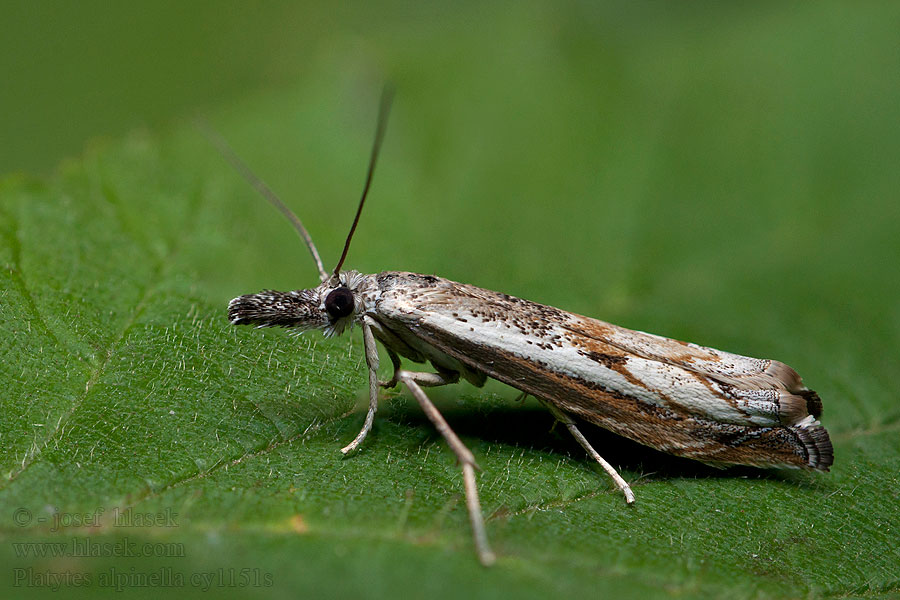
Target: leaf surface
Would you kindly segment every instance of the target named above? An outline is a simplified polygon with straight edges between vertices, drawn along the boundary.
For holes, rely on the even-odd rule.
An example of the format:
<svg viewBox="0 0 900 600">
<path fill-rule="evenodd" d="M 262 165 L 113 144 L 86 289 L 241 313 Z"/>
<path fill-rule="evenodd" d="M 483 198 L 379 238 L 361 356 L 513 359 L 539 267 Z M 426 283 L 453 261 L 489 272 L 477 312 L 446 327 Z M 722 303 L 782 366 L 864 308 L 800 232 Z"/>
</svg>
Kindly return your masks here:
<svg viewBox="0 0 900 600">
<path fill-rule="evenodd" d="M 287 225 L 232 172 L 190 123 L 95 144 L 44 181 L 10 175 L 0 186 L 0 379 L 7 391 L 0 398 L 0 522 L 11 585 L 36 595 L 50 591 L 50 573 L 82 573 L 91 585 L 58 587 L 93 597 L 156 575 L 181 596 L 212 589 L 229 596 L 306 593 L 311 597 L 582 597 L 872 597 L 900 593 L 897 534 L 900 409 L 896 401 L 898 313 L 898 123 L 878 121 L 898 97 L 896 85 L 854 121 L 859 102 L 814 103 L 827 89 L 795 85 L 796 99 L 731 79 L 732 60 L 760 42 L 751 36 L 718 40 L 722 52 L 629 58 L 628 74 L 606 81 L 621 97 L 606 96 L 598 113 L 588 61 L 549 33 L 545 43 L 570 51 L 535 79 L 558 83 L 509 102 L 534 125 L 484 135 L 495 116 L 476 108 L 418 104 L 414 76 L 401 89 L 370 200 L 347 264 L 364 271 L 406 269 L 446 276 L 637 328 L 741 353 L 778 358 L 795 367 L 822 397 L 837 456 L 832 474 L 713 469 L 670 458 L 593 429 L 588 437 L 634 486 L 638 504 L 630 508 L 540 407 L 498 384 L 479 390 L 464 384 L 432 392 L 448 420 L 476 455 L 488 533 L 501 560 L 489 571 L 476 564 L 454 458 L 406 394 L 387 393 L 370 437 L 357 455 L 343 459 L 338 451 L 362 426 L 366 373 L 357 330 L 337 340 L 231 327 L 223 316 L 230 297 L 267 288 L 314 286 L 316 270 Z M 362 181 L 378 92 L 356 99 L 353 78 L 328 79 L 343 62 L 326 55 L 313 82 L 224 108 L 209 117 L 305 221 L 328 263 L 336 258 Z M 708 69 L 704 78 L 666 69 L 682 60 Z M 795 83 L 804 66 L 788 63 L 782 81 Z M 848 78 L 856 63 L 848 59 L 835 67 Z M 137 555 L 123 556 L 116 545 L 134 543 Z M 61 542 L 60 556 L 33 556 Z M 559 76 L 563 62 L 580 76 Z M 550 115 L 542 107 L 567 102 Z"/>
</svg>

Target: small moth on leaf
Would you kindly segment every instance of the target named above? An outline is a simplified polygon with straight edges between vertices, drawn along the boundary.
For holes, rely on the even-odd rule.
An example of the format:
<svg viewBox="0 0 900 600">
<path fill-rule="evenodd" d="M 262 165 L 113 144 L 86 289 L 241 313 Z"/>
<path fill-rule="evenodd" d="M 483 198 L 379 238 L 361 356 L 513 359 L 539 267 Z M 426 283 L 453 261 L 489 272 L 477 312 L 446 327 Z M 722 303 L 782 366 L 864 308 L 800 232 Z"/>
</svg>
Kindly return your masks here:
<svg viewBox="0 0 900 600">
<path fill-rule="evenodd" d="M 800 468 L 827 471 L 834 461 L 829 435 L 819 422 L 823 403 L 792 368 L 778 361 L 752 358 L 633 330 L 500 293 L 430 275 L 389 271 L 371 275 L 341 270 L 370 187 L 392 97 L 387 87 L 382 98 L 377 130 L 362 197 L 338 263 L 331 273 L 326 272 L 315 245 L 300 221 L 219 137 L 207 130 L 207 135 L 234 167 L 291 221 L 311 252 L 321 276 L 318 287 L 287 292 L 268 291 L 236 297 L 228 305 L 228 317 L 233 324 L 323 330 L 326 336 L 341 335 L 351 324 L 361 325 L 369 376 L 369 405 L 362 430 L 342 451 L 345 455 L 359 447 L 370 430 L 376 413 L 379 387 L 405 385 L 456 455 L 462 468 L 466 500 L 478 557 L 485 566 L 496 560 L 487 540 L 475 479 L 476 461 L 422 389 L 454 383 L 462 378 L 479 387 L 490 376 L 540 400 L 612 478 L 630 505 L 635 499 L 629 484 L 594 449 L 578 428 L 582 421 L 593 424 L 658 450 L 710 464 Z M 393 364 L 393 377 L 383 382 L 377 379 L 379 361 L 376 340 L 384 347 Z M 433 373 L 403 369 L 401 358 L 416 363 L 432 363 Z"/>
</svg>

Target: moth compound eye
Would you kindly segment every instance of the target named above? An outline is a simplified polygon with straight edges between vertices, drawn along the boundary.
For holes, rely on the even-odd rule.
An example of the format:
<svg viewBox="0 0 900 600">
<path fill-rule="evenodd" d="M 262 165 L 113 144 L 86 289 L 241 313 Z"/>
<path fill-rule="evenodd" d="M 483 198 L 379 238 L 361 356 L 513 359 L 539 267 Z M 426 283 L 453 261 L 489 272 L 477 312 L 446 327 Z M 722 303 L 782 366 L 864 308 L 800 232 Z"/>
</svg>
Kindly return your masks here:
<svg viewBox="0 0 900 600">
<path fill-rule="evenodd" d="M 353 294 L 348 287 L 339 287 L 328 294 L 325 300 L 325 308 L 330 317 L 335 320 L 348 316 L 352 313 L 355 303 Z"/>
</svg>

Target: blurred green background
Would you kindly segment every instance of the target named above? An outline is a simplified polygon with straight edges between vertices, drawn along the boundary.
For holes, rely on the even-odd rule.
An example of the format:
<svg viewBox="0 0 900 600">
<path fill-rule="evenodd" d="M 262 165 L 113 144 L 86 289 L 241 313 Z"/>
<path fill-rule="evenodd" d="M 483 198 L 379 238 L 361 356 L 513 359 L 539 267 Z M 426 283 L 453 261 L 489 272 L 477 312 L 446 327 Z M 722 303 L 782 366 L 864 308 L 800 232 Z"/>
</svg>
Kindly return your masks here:
<svg viewBox="0 0 900 600">
<path fill-rule="evenodd" d="M 900 552 L 897 545 L 900 408 L 896 402 L 900 332 L 900 42 L 900 3 L 645 2 L 359 3 L 332 6 L 286 2 L 5 2 L 0 5 L 0 184 L 2 382 L 10 391 L 0 405 L 0 539 L 13 567 L 58 572 L 253 569 L 274 575 L 274 586 L 217 587 L 235 596 L 506 597 L 879 597 L 900 595 Z M 226 164 L 193 126 L 193 116 L 205 117 L 305 221 L 328 264 L 336 259 L 362 185 L 381 84 L 394 80 L 398 92 L 374 186 L 347 264 L 365 272 L 402 268 L 477 284 L 635 328 L 792 364 L 821 395 L 837 453 L 834 473 L 773 475 L 747 469 L 722 473 L 665 457 L 595 431 L 592 440 L 635 486 L 639 505 L 627 511 L 606 480 L 533 404 L 519 406 L 505 387 L 439 389 L 433 393 L 484 468 L 481 483 L 490 536 L 502 559 L 487 573 L 474 561 L 453 458 L 405 395 L 388 397 L 366 449 L 350 461 L 335 456 L 360 426 L 365 383 L 358 334 L 333 341 L 230 328 L 222 319 L 226 300 L 243 292 L 313 286 L 316 271 L 291 230 Z M 81 527 L 56 533 L 10 521 L 15 510 L 85 512 L 119 506 L 159 514 L 175 507 L 179 528 L 128 528 L 131 537 L 186 544 L 186 558 L 23 560 L 13 542 L 86 539 Z M 66 586 L 67 593 L 116 595 L 115 588 Z M 19 585 L 14 593 L 52 594 L 47 584 Z M 124 533 L 106 527 L 95 539 L 118 542 Z"/>
</svg>

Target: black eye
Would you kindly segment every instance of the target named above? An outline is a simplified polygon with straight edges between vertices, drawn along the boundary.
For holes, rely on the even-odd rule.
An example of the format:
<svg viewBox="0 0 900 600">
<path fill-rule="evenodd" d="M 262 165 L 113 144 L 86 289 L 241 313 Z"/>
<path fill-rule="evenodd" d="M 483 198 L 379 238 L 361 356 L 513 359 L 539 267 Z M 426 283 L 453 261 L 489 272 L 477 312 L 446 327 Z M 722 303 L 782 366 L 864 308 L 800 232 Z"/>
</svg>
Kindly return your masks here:
<svg viewBox="0 0 900 600">
<path fill-rule="evenodd" d="M 351 314 L 355 305 L 353 293 L 346 287 L 339 287 L 329 293 L 325 300 L 325 308 L 331 318 L 335 320 L 345 317 Z"/>
</svg>

